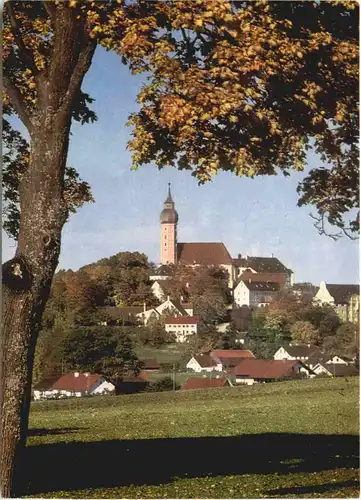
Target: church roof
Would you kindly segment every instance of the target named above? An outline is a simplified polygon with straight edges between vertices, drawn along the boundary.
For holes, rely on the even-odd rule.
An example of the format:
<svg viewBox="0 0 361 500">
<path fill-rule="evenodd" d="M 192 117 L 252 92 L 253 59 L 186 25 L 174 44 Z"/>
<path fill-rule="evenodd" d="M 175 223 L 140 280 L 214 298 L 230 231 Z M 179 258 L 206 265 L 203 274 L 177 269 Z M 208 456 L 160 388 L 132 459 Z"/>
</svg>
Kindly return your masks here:
<svg viewBox="0 0 361 500">
<path fill-rule="evenodd" d="M 360 289 L 359 285 L 337 284 L 330 284 L 326 284 L 327 289 L 331 295 L 334 299 L 336 304 L 343 304 L 348 303 L 352 295 L 359 295 L 359 291 Z"/>
<path fill-rule="evenodd" d="M 241 258 L 233 259 L 234 264 L 238 267 L 246 268 L 250 268 L 259 273 L 288 273 L 292 271 L 282 264 L 277 258 L 273 257 L 258 257 L 246 256 L 246 258 Z"/>
<path fill-rule="evenodd" d="M 187 265 L 216 265 L 214 266 L 223 265 L 232 265 L 232 259 L 224 244 L 220 242 L 214 243 L 200 243 L 177 243 L 177 259 L 179 263 Z"/>
</svg>

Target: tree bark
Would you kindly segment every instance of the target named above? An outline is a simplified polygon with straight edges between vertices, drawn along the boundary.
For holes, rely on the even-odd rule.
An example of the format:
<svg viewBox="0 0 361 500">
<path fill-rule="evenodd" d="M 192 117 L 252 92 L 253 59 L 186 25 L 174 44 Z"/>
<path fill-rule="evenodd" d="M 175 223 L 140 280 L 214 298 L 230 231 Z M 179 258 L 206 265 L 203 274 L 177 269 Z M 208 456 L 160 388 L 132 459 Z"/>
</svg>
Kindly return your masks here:
<svg viewBox="0 0 361 500">
<path fill-rule="evenodd" d="M 84 76 L 90 65 L 95 48 L 95 42 L 87 38 L 84 19 L 77 18 L 73 10 L 61 4 L 57 9 L 57 13 L 52 56 L 46 74 L 39 75 L 37 80 L 38 90 L 36 110 L 31 117 L 30 140 L 31 149 L 29 165 L 20 187 L 20 224 L 18 244 L 15 258 L 3 265 L 3 316 L 1 344 L 0 377 L 1 438 L 0 449 L 0 497 L 7 498 L 26 494 L 24 481 L 26 477 L 23 462 L 23 453 L 26 443 L 31 395 L 32 372 L 35 348 L 42 317 L 59 257 L 62 228 L 67 218 L 67 210 L 63 199 L 64 175 L 69 142 L 73 99 L 80 88 Z"/>
</svg>

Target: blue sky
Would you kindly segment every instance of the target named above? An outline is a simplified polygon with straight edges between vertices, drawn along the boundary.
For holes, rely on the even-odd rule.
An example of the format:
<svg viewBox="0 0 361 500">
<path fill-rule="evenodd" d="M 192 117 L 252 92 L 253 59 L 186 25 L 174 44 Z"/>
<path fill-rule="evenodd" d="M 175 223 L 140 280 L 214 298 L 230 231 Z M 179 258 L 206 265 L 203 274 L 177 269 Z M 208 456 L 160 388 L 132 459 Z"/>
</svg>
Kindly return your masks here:
<svg viewBox="0 0 361 500">
<path fill-rule="evenodd" d="M 169 168 L 162 171 L 151 165 L 145 166 L 134 172 L 130 170 L 131 158 L 125 147 L 131 131 L 125 125 L 129 113 L 136 109 L 136 96 L 144 76 L 132 76 L 116 55 L 97 48 L 93 64 L 84 81 L 83 89 L 97 100 L 92 104 L 98 116 L 98 123 L 82 126 L 78 124 L 73 125 L 68 165 L 76 168 L 84 179 L 90 183 L 96 203 L 86 205 L 73 215 L 63 230 L 62 247 L 59 268 L 74 269 L 121 251 L 142 251 L 153 261 L 158 262 L 160 232 L 159 215 L 167 193 L 167 183 L 171 181 L 173 196 L 179 216 L 178 233 L 180 241 L 223 241 L 232 255 L 275 256 L 294 271 L 296 282 L 307 281 L 317 284 L 322 280 L 331 283 L 358 283 L 358 242 L 344 238 L 335 242 L 329 238 L 318 234 L 309 215 L 311 207 L 297 208 L 296 186 L 304 174 L 296 173 L 287 178 L 280 175 L 266 178 L 242 179 L 225 172 L 217 175 L 211 183 L 200 187 L 190 173 Z M 3 260 L 10 258 L 15 250 L 15 243 L 3 236 Z M 310 169 L 317 158 L 311 155 L 308 160 Z"/>
</svg>

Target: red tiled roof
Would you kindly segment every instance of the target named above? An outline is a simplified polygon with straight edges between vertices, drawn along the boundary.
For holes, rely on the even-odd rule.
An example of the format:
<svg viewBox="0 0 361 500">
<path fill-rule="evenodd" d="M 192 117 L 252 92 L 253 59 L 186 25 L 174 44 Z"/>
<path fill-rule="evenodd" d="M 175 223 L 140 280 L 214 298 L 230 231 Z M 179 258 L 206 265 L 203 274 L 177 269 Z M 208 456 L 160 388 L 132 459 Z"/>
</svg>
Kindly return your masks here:
<svg viewBox="0 0 361 500">
<path fill-rule="evenodd" d="M 201 318 L 198 316 L 183 316 L 179 317 L 167 317 L 165 320 L 165 324 L 197 324 L 200 322 Z"/>
<path fill-rule="evenodd" d="M 233 349 L 226 350 L 222 350 L 218 349 L 220 350 L 215 350 L 210 353 L 210 356 L 220 358 L 218 357 L 227 358 L 256 358 L 250 350 L 231 350 Z"/>
<path fill-rule="evenodd" d="M 222 264 L 227 265 L 232 265 L 232 259 L 228 251 L 223 243 L 219 242 L 215 243 L 177 243 L 177 259 L 180 264 L 191 265 L 195 264 L 200 265 L 213 265 L 217 266 Z"/>
<path fill-rule="evenodd" d="M 78 392 L 88 391 L 89 389 L 103 377 L 98 374 L 90 374 L 81 373 L 77 376 L 75 376 L 75 372 L 66 374 L 61 377 L 53 384 L 52 389 L 59 390 L 64 390 Z"/>
<path fill-rule="evenodd" d="M 193 389 L 199 389 L 214 388 L 223 387 L 230 384 L 227 378 L 210 378 L 206 377 L 202 378 L 198 377 L 189 377 L 186 381 L 181 388 L 182 390 Z"/>
<path fill-rule="evenodd" d="M 299 360 L 273 360 L 251 359 L 244 359 L 233 370 L 234 375 L 241 377 L 246 377 L 260 379 L 278 379 L 283 377 L 292 376 L 298 372 L 294 372 L 294 368 L 297 364 L 301 364 L 304 366 Z"/>
</svg>

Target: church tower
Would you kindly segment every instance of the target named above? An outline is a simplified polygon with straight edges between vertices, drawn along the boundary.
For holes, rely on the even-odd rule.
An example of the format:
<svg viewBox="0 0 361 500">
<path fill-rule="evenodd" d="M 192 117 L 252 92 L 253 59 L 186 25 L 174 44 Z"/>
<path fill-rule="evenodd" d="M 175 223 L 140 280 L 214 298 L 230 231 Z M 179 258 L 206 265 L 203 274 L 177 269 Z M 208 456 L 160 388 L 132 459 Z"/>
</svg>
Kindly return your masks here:
<svg viewBox="0 0 361 500">
<path fill-rule="evenodd" d="M 160 261 L 162 265 L 172 264 L 176 264 L 177 260 L 177 230 L 178 214 L 174 207 L 174 202 L 171 195 L 170 182 L 168 185 L 168 196 L 164 203 L 164 207 L 160 215 L 161 233 Z"/>
</svg>

